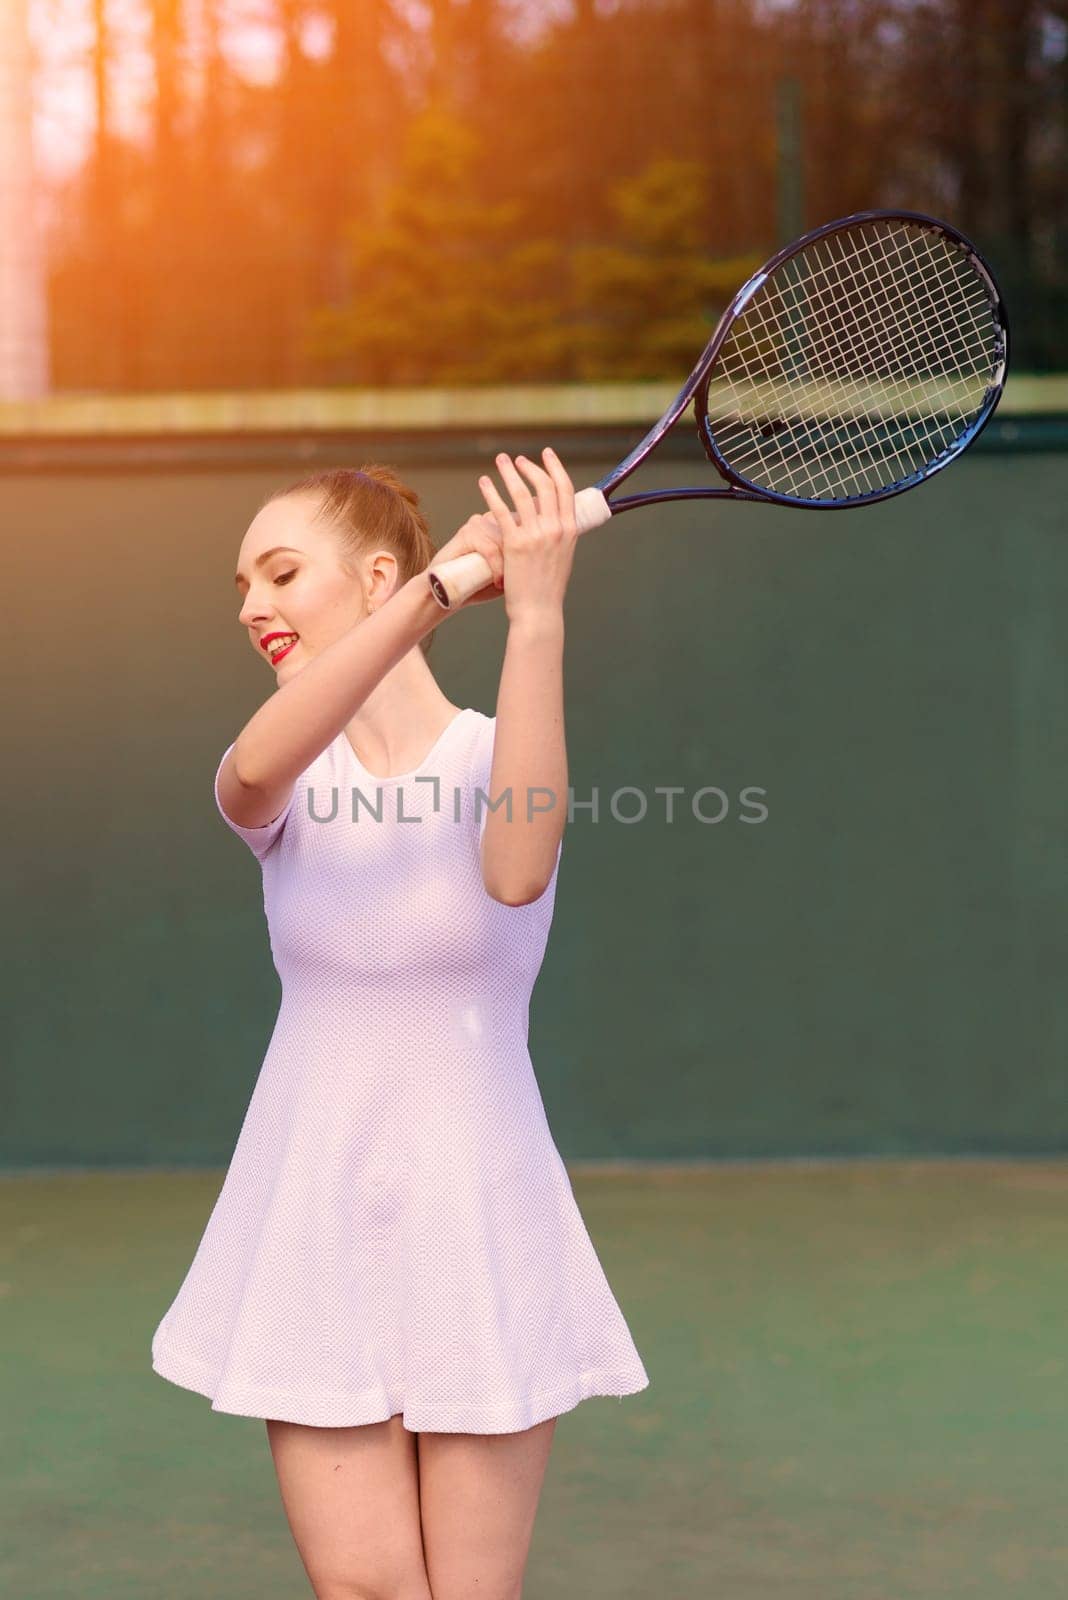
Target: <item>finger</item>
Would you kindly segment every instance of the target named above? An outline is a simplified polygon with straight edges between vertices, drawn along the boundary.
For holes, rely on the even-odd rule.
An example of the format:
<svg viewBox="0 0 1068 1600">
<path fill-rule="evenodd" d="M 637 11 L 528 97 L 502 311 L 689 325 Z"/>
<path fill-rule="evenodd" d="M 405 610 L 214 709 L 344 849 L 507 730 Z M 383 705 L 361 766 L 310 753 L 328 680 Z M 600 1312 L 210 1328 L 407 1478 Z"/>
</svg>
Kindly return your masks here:
<svg viewBox="0 0 1068 1600">
<path fill-rule="evenodd" d="M 472 515 L 464 526 L 473 533 L 487 532 L 493 537 L 499 536 L 494 517 L 489 513 L 483 510 Z"/>
<path fill-rule="evenodd" d="M 547 521 L 559 519 L 556 485 L 551 477 L 545 470 L 522 455 L 516 455 L 516 466 L 532 484 L 537 492 L 538 515 Z"/>
<path fill-rule="evenodd" d="M 471 515 L 457 531 L 454 539 L 461 542 L 467 539 L 475 537 L 480 533 L 490 532 L 491 536 L 499 538 L 499 533 L 494 519 L 487 512 L 483 511 Z"/>
<path fill-rule="evenodd" d="M 544 461 L 556 487 L 558 499 L 558 510 L 564 531 L 571 534 L 576 534 L 576 528 L 574 504 L 576 491 L 568 473 L 551 447 L 545 447 L 542 452 Z"/>
<path fill-rule="evenodd" d="M 464 603 L 466 605 L 479 604 L 502 599 L 503 585 L 492 582 L 475 591 Z"/>
<path fill-rule="evenodd" d="M 478 551 L 490 567 L 494 582 L 499 583 L 503 581 L 503 573 L 504 567 L 502 550 L 499 542 L 491 536 L 478 537 L 475 541 Z"/>
<path fill-rule="evenodd" d="M 534 531 L 537 517 L 537 507 L 529 489 L 516 469 L 508 455 L 502 452 L 496 458 L 497 467 L 505 484 L 511 495 L 522 526 L 530 531 Z"/>
<path fill-rule="evenodd" d="M 479 480 L 479 488 L 485 498 L 505 542 L 509 542 L 515 531 L 517 519 L 516 514 L 504 501 L 490 477 L 482 476 Z"/>
<path fill-rule="evenodd" d="M 452 546 L 458 544 L 469 552 L 475 551 L 484 557 L 495 573 L 503 567 L 503 545 L 502 536 L 494 517 L 488 510 L 471 515 L 458 531 L 448 548 L 452 551 Z M 437 560 L 447 559 L 439 549 L 435 554 Z"/>
<path fill-rule="evenodd" d="M 491 513 L 485 511 L 473 515 L 465 526 L 465 530 L 470 538 L 477 541 L 480 536 L 491 540 L 499 551 L 502 544 L 502 537 L 495 518 Z"/>
<path fill-rule="evenodd" d="M 489 512 L 480 512 L 472 519 L 478 528 L 499 542 L 500 535 L 495 518 Z"/>
</svg>

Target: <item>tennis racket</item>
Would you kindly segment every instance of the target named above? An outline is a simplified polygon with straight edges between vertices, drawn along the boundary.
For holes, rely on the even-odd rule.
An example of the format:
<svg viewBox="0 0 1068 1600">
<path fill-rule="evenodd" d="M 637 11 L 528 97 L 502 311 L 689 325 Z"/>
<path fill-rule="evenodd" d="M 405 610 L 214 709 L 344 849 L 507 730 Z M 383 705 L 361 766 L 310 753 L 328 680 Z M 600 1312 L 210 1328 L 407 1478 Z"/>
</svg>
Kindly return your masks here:
<svg viewBox="0 0 1068 1600">
<path fill-rule="evenodd" d="M 1008 330 L 1005 307 L 991 269 L 968 239 L 947 223 L 915 212 L 868 211 L 824 225 L 780 250 L 738 290 L 676 399 L 643 439 L 608 475 L 575 495 L 576 527 L 582 534 L 626 510 L 667 501 L 698 498 L 761 501 L 794 508 L 833 509 L 866 506 L 913 488 L 952 462 L 975 440 L 999 403 L 1007 372 Z M 683 415 L 692 400 L 701 445 L 726 486 L 677 487 L 609 499 Z M 492 581 L 492 572 L 481 554 L 469 553 L 429 569 L 430 587 L 445 610 Z"/>
</svg>

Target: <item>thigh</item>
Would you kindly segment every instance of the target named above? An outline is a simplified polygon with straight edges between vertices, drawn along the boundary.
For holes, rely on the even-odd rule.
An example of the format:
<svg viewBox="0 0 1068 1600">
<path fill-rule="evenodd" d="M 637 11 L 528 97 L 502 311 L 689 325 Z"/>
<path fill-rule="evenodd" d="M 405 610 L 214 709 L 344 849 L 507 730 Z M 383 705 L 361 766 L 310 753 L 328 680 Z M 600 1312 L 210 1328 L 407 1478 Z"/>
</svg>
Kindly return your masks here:
<svg viewBox="0 0 1068 1600">
<path fill-rule="evenodd" d="M 380 1423 L 331 1429 L 268 1419 L 267 1430 L 286 1515 L 299 1552 L 318 1600 L 357 1594 L 394 1597 L 398 1600 L 430 1600 L 422 1547 L 416 1433 L 406 1430 L 400 1414 Z"/>
<path fill-rule="evenodd" d="M 524 1431 L 504 1434 L 419 1433 L 420 1501 L 426 1568 L 434 1600 L 516 1600 L 520 1595 L 541 1490 L 557 1419 L 553 1417 Z"/>
</svg>

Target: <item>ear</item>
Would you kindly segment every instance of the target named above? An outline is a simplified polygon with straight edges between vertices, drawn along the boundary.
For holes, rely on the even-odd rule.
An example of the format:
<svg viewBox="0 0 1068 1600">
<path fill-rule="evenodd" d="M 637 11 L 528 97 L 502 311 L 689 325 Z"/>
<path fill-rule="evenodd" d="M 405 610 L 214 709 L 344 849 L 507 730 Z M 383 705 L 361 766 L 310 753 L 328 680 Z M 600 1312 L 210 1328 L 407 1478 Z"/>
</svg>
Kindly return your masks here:
<svg viewBox="0 0 1068 1600">
<path fill-rule="evenodd" d="M 365 599 L 381 604 L 395 592 L 400 583 L 400 571 L 398 558 L 393 551 L 382 549 L 373 552 L 362 560 L 362 577 Z"/>
</svg>

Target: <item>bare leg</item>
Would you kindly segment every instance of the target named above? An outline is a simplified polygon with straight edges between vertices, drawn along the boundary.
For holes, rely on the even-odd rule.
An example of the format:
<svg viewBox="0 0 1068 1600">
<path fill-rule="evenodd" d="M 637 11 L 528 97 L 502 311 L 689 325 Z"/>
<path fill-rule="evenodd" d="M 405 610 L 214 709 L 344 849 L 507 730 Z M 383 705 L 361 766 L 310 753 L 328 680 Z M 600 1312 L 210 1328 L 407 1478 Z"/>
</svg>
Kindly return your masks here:
<svg viewBox="0 0 1068 1600">
<path fill-rule="evenodd" d="M 525 1431 L 503 1434 L 420 1433 L 418 1450 L 421 1514 L 426 1567 L 434 1600 L 519 1600 L 540 1495 L 557 1418 L 551 1418 Z"/>
<path fill-rule="evenodd" d="M 420 1522 L 417 1435 L 405 1429 L 400 1414 L 380 1423 L 328 1429 L 269 1419 L 266 1426 L 287 1519 L 317 1600 L 352 1600 L 356 1596 L 373 1596 L 388 1600 L 432 1600 L 424 1562 Z"/>
</svg>

